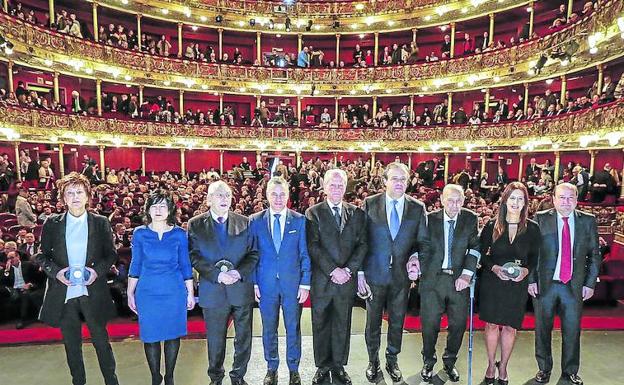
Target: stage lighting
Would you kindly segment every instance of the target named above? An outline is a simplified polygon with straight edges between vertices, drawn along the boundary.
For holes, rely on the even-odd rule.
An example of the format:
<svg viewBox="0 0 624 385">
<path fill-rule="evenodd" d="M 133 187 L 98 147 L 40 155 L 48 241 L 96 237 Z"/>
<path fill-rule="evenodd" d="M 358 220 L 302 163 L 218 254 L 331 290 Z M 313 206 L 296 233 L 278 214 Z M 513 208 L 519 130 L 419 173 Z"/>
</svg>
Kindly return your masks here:
<svg viewBox="0 0 624 385">
<path fill-rule="evenodd" d="M 274 29 L 275 24 L 273 20 L 271 19 L 269 19 L 269 24 L 268 22 L 269 29 L 272 29 L 270 30 Z"/>
<path fill-rule="evenodd" d="M 306 27 L 306 31 L 311 31 L 313 25 L 313 21 L 312 20 L 308 20 L 307 26 Z"/>
<path fill-rule="evenodd" d="M 249 25 L 253 27 L 254 25 L 255 27 L 256 22 L 257 21 L 253 18 L 249 20 Z"/>
<path fill-rule="evenodd" d="M 285 30 L 288 32 L 290 32 L 291 28 L 291 19 L 288 17 L 286 17 L 285 22 Z"/>
<path fill-rule="evenodd" d="M 223 17 L 222 15 L 218 15 L 215 17 L 215 21 L 218 23 L 221 23 L 223 21 Z"/>
</svg>

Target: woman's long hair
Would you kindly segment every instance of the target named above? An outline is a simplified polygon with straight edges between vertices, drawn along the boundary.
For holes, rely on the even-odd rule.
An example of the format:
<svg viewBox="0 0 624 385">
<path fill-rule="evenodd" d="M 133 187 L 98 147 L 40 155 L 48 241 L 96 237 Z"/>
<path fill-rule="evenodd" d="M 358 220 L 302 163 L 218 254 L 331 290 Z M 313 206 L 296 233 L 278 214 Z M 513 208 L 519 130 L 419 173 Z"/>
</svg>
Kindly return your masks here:
<svg viewBox="0 0 624 385">
<path fill-rule="evenodd" d="M 520 220 L 518 224 L 517 236 L 525 231 L 526 231 L 528 216 L 528 210 L 529 200 L 527 188 L 521 182 L 512 182 L 507 185 L 501 196 L 498 214 L 495 222 L 493 234 L 493 241 L 496 241 L 504 232 L 507 225 L 506 215 L 507 217 L 507 201 L 514 190 L 521 190 L 523 194 L 525 202 L 520 215 Z"/>
</svg>

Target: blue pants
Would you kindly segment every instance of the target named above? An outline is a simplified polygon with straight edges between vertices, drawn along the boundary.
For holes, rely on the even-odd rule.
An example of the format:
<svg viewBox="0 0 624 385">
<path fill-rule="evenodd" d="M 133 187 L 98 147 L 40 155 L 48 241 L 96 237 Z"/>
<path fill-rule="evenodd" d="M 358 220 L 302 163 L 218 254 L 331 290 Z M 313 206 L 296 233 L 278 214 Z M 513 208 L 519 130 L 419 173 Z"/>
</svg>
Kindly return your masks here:
<svg viewBox="0 0 624 385">
<path fill-rule="evenodd" d="M 264 294 L 261 289 L 261 295 L 259 306 L 262 321 L 264 354 L 269 370 L 277 371 L 279 364 L 278 341 L 277 331 L 279 323 L 279 311 L 281 305 L 286 332 L 287 354 L 287 364 L 290 371 L 298 371 L 301 354 L 301 330 L 300 326 L 301 308 L 295 293 L 291 293 L 287 296 L 280 294 Z"/>
</svg>

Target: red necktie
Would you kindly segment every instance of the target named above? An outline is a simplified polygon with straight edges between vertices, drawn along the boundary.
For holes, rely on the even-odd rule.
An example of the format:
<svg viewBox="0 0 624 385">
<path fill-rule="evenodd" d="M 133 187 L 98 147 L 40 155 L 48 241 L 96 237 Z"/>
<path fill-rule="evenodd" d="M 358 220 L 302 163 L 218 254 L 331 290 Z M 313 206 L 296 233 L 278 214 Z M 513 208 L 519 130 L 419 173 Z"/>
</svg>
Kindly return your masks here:
<svg viewBox="0 0 624 385">
<path fill-rule="evenodd" d="M 562 237 L 561 249 L 560 272 L 560 281 L 565 284 L 571 280 L 572 276 L 571 249 L 571 237 L 569 223 L 569 217 L 562 217 L 563 222 Z"/>
</svg>

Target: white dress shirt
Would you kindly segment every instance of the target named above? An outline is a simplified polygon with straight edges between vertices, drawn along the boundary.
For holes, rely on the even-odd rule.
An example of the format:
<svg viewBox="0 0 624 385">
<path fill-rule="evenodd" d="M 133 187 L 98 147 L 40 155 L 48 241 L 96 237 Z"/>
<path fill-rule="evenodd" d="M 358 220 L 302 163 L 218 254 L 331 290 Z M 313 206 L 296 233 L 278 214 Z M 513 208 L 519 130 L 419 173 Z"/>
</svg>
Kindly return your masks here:
<svg viewBox="0 0 624 385">
<path fill-rule="evenodd" d="M 562 247 L 562 234 L 564 223 L 561 215 L 557 211 L 557 227 L 559 247 L 558 248 L 558 253 L 555 271 L 553 276 L 553 280 L 560 281 L 560 270 Z M 571 243 L 570 247 L 571 253 L 570 258 L 574 259 L 573 258 L 574 249 L 573 249 L 575 233 L 574 234 L 575 226 L 575 221 L 574 210 L 569 217 L 568 222 L 570 230 L 570 239 Z M 571 260 L 571 273 L 573 273 L 573 268 L 574 266 Z"/>
<path fill-rule="evenodd" d="M 280 214 L 279 218 L 281 234 L 280 238 L 283 242 L 286 220 L 287 212 L 287 208 L 285 207 L 282 211 L 278 212 L 274 212 L 270 207 L 269 210 L 270 218 L 269 222 L 271 235 L 273 235 L 273 231 L 275 218 L 275 214 Z"/>
<path fill-rule="evenodd" d="M 386 192 L 385 197 L 386 213 L 388 226 L 390 229 L 392 211 L 394 206 L 393 201 L 395 199 L 391 198 Z M 396 207 L 398 215 L 399 221 L 399 225 L 401 224 L 405 203 L 405 195 L 403 194 L 400 198 L 396 199 L 397 201 Z"/>
<path fill-rule="evenodd" d="M 213 220 L 218 223 L 218 220 L 219 216 L 211 210 L 209 210 L 210 212 L 210 214 Z M 224 224 L 227 221 L 228 217 L 228 215 L 229 211 L 222 216 L 220 217 L 223 218 L 223 219 Z"/>
<path fill-rule="evenodd" d="M 447 214 L 443 209 L 444 231 L 444 257 L 442 265 L 442 269 L 452 269 L 452 266 L 449 265 L 449 255 L 451 252 L 448 242 L 448 237 L 450 225 L 447 221 L 454 220 L 453 228 L 456 230 L 457 228 L 457 222 L 459 215 L 457 215 L 453 218 L 450 218 Z M 472 276 L 473 272 L 467 269 L 463 269 L 461 274 Z"/>
<path fill-rule="evenodd" d="M 87 212 L 85 211 L 81 216 L 77 217 L 68 212 L 66 215 L 66 233 L 65 240 L 69 265 L 75 267 L 84 269 L 86 263 L 88 238 L 88 231 Z M 88 295 L 87 285 L 74 285 L 68 286 L 65 303 L 70 299 Z"/>
<path fill-rule="evenodd" d="M 24 279 L 22 270 L 21 265 L 22 265 L 21 260 L 18 266 L 12 266 L 14 274 L 14 284 L 13 288 L 17 289 L 21 289 L 26 283 Z"/>
<path fill-rule="evenodd" d="M 338 213 L 342 218 L 342 200 L 339 204 L 335 205 L 328 200 L 326 201 L 329 206 L 333 216 L 334 214 L 334 207 L 337 207 L 338 209 Z"/>
</svg>

